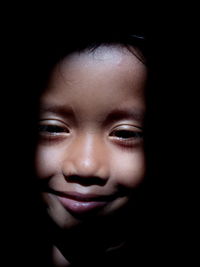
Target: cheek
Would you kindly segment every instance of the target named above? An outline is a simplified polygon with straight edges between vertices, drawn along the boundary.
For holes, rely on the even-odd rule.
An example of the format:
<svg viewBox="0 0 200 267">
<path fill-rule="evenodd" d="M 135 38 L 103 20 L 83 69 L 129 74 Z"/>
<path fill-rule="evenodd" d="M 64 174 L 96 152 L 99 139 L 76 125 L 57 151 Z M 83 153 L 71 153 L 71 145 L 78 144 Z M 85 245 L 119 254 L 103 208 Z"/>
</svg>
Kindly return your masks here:
<svg viewBox="0 0 200 267">
<path fill-rule="evenodd" d="M 140 150 L 139 151 L 127 153 L 122 153 L 118 155 L 115 155 L 112 159 L 112 175 L 113 179 L 116 184 L 124 186 L 128 188 L 133 188 L 135 187 L 142 182 L 145 176 L 146 169 L 146 165 L 144 151 Z"/>
<path fill-rule="evenodd" d="M 35 166 L 36 174 L 38 178 L 45 178 L 50 176 L 54 174 L 58 169 L 60 165 L 59 163 L 60 161 L 60 156 L 58 152 L 55 149 L 51 148 L 52 149 L 45 147 L 38 147 L 35 154 Z"/>
</svg>

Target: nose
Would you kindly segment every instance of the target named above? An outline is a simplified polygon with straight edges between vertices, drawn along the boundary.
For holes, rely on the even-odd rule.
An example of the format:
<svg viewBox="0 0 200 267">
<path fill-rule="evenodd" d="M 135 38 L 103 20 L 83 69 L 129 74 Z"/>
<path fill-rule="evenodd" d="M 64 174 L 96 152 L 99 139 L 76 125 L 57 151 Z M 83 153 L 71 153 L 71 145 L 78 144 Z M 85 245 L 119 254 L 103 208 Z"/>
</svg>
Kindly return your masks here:
<svg viewBox="0 0 200 267">
<path fill-rule="evenodd" d="M 82 135 L 74 139 L 72 143 L 71 142 L 65 152 L 64 160 L 63 165 L 63 173 L 67 181 L 81 184 L 86 185 L 92 185 L 94 184 L 103 185 L 107 182 L 109 175 L 109 171 L 107 155 L 106 148 L 95 134 L 90 134 L 86 135 Z"/>
</svg>

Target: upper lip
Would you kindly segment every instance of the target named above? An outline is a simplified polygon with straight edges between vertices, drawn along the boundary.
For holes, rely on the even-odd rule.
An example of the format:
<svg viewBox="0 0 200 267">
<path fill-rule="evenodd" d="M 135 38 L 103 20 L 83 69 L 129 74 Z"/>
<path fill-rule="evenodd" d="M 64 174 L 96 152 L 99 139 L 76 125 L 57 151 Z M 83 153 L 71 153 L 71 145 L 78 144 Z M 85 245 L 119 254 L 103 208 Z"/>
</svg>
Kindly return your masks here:
<svg viewBox="0 0 200 267">
<path fill-rule="evenodd" d="M 102 201 L 110 201 L 116 198 L 116 194 L 106 195 L 88 194 L 84 194 L 77 192 L 66 192 L 58 191 L 51 189 L 50 188 L 49 192 L 59 196 L 75 200 L 82 202 Z"/>
</svg>

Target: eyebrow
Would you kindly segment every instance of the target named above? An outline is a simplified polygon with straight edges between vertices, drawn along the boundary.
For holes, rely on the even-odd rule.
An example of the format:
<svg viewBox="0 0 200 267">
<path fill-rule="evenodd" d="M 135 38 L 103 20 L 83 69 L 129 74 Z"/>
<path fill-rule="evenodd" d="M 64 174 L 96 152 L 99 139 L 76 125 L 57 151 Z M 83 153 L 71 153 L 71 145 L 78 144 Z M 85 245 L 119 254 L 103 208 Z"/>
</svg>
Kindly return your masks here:
<svg viewBox="0 0 200 267">
<path fill-rule="evenodd" d="M 145 113 L 144 110 L 136 108 L 120 108 L 120 107 L 112 110 L 106 117 L 104 121 L 105 124 L 110 124 L 108 123 L 113 122 L 124 119 L 130 119 L 138 122 L 141 123 L 143 122 Z M 72 108 L 72 107 L 64 105 L 47 105 L 43 104 L 39 109 L 39 113 L 52 113 L 63 117 L 74 118 L 75 116 L 75 114 Z"/>
<path fill-rule="evenodd" d="M 39 109 L 39 113 L 53 113 L 60 116 L 65 117 L 74 117 L 75 115 L 73 109 L 70 107 L 68 107 L 64 105 L 47 105 L 43 104 Z"/>
<path fill-rule="evenodd" d="M 140 123 L 142 123 L 144 119 L 144 111 L 139 109 L 133 108 L 135 109 L 127 108 L 117 108 L 110 112 L 106 118 L 106 123 L 112 122 L 123 119 L 131 119 Z"/>
</svg>

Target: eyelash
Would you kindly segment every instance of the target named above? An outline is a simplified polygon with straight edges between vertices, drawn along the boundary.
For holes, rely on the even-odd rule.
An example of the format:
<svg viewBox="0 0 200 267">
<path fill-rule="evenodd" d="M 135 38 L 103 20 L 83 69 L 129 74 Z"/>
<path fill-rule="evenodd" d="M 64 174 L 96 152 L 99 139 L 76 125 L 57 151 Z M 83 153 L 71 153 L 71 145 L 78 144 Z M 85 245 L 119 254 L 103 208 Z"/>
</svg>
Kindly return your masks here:
<svg viewBox="0 0 200 267">
<path fill-rule="evenodd" d="M 114 129 L 109 135 L 113 141 L 120 145 L 127 147 L 130 147 L 143 140 L 143 132 L 141 131 L 132 130 L 128 129 Z M 45 124 L 41 124 L 38 128 L 40 136 L 46 139 L 43 140 L 47 140 L 51 141 L 56 140 L 53 138 L 58 138 L 70 133 L 69 129 L 67 127 L 63 127 L 58 125 Z"/>
<path fill-rule="evenodd" d="M 121 130 L 115 130 L 112 132 L 111 132 L 110 136 L 113 140 L 115 142 L 119 145 L 126 148 L 131 148 L 136 145 L 141 144 L 141 142 L 143 139 L 143 132 L 141 131 L 127 130 L 123 129 Z"/>
<path fill-rule="evenodd" d="M 112 136 L 114 136 L 121 139 L 130 139 L 141 138 L 143 137 L 143 133 L 141 132 L 129 130 L 116 130 L 112 132 L 111 135 Z"/>
<path fill-rule="evenodd" d="M 56 125 L 39 125 L 39 133 L 43 134 L 52 135 L 56 135 L 62 133 L 69 133 L 69 130 L 66 128 Z"/>
</svg>

